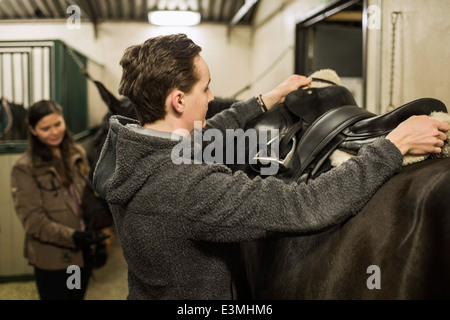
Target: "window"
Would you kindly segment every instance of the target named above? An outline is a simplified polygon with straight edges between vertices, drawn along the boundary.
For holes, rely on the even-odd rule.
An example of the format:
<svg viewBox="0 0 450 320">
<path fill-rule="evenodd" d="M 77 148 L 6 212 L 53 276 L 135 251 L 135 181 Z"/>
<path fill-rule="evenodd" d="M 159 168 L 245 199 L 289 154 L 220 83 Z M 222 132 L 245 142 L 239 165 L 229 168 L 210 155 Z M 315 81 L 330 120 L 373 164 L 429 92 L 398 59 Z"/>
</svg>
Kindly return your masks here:
<svg viewBox="0 0 450 320">
<path fill-rule="evenodd" d="M 76 135 L 88 129 L 87 102 L 87 80 L 82 71 L 86 66 L 87 58 L 70 48 L 61 41 L 55 40 L 53 41 L 10 41 L 0 42 L 0 153 L 21 153 L 26 149 L 27 129 L 25 121 L 26 111 L 30 105 L 43 99 L 51 99 L 56 101 L 63 107 L 64 115 L 68 128 Z"/>
<path fill-rule="evenodd" d="M 335 0 L 302 18 L 297 24 L 296 35 L 296 73 L 308 75 L 317 70 L 329 68 L 335 70 L 342 80 L 342 85 L 348 88 L 353 94 L 358 105 L 363 107 L 365 99 L 365 46 L 366 40 L 364 15 L 366 3 L 362 0 Z"/>
</svg>

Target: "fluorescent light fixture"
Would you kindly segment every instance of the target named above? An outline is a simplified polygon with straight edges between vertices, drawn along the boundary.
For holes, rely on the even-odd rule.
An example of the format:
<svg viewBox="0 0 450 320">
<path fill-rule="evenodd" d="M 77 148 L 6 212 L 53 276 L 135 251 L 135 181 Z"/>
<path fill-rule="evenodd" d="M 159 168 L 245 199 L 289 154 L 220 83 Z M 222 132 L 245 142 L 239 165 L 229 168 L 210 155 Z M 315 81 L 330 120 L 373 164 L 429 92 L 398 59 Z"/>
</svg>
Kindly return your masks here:
<svg viewBox="0 0 450 320">
<path fill-rule="evenodd" d="M 177 10 L 175 11 L 153 11 L 149 12 L 148 17 L 151 24 L 162 26 L 191 26 L 199 24 L 201 19 L 201 16 L 199 12 L 187 11 L 183 11 Z"/>
</svg>

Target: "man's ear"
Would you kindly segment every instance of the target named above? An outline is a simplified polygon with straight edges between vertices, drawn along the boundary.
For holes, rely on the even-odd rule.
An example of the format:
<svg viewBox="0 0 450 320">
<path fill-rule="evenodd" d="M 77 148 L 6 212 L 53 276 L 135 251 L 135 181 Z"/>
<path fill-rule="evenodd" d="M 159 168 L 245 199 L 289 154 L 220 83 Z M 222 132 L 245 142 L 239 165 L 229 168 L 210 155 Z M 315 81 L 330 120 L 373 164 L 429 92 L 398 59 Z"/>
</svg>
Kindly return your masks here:
<svg viewBox="0 0 450 320">
<path fill-rule="evenodd" d="M 175 90 L 172 95 L 172 102 L 171 100 L 172 106 L 176 112 L 181 114 L 184 110 L 184 100 L 185 96 L 183 92 L 179 90 Z"/>
</svg>

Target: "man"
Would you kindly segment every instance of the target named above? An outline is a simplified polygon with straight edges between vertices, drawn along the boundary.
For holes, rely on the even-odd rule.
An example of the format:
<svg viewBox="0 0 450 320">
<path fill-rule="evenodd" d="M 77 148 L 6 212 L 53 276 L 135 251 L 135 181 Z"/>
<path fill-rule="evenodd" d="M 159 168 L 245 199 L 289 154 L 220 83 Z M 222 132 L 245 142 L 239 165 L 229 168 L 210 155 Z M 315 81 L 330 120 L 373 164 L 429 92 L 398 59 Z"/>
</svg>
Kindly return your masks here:
<svg viewBox="0 0 450 320">
<path fill-rule="evenodd" d="M 357 157 L 306 184 L 287 184 L 273 177 L 251 180 L 242 172 L 233 173 L 223 164 L 175 164 L 171 157 L 174 147 L 180 143 L 174 132 L 186 136 L 194 132 L 194 122 L 201 122 L 204 129 L 214 128 L 220 130 L 244 128 L 246 123 L 263 112 L 262 102 L 267 110 L 282 102 L 287 94 L 309 84 L 311 80 L 295 74 L 262 97 L 262 101 L 255 98 L 235 105 L 205 122 L 205 114 L 213 96 L 209 88 L 210 74 L 208 66 L 200 54 L 201 49 L 183 34 L 151 38 L 144 43 L 127 49 L 121 61 L 123 72 L 119 91 L 134 103 L 140 122 L 121 117 L 113 117 L 110 121 L 111 127 L 96 169 L 94 180 L 98 192 L 105 197 L 110 206 L 128 267 L 129 299 L 235 299 L 232 274 L 234 245 L 240 241 L 260 239 L 276 234 L 302 234 L 325 229 L 356 215 L 379 187 L 401 169 L 403 156 L 408 153 L 438 153 L 446 136 L 442 131 L 450 130 L 450 126 L 424 117 L 414 117 L 404 122 L 387 136 L 362 149 Z"/>
</svg>

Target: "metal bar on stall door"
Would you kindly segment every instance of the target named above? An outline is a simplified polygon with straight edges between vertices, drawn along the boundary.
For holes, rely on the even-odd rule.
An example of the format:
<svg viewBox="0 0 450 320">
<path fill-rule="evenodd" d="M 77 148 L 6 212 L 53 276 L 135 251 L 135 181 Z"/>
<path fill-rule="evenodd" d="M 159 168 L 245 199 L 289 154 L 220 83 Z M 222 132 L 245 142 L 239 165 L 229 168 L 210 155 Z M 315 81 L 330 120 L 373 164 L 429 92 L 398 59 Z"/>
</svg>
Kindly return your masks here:
<svg viewBox="0 0 450 320">
<path fill-rule="evenodd" d="M 14 54 L 12 53 L 10 53 L 11 71 L 11 85 L 12 95 L 11 100 L 12 98 L 12 103 L 16 103 L 15 94 L 15 80 L 14 73 L 15 75 L 14 64 Z"/>
<path fill-rule="evenodd" d="M 4 98 L 4 80 L 3 63 L 3 53 L 0 53 L 0 97 L 3 98 Z"/>
<path fill-rule="evenodd" d="M 26 108 L 27 109 L 30 104 L 30 80 L 28 74 L 29 76 L 29 62 L 30 52 L 25 52 L 24 54 L 23 67 L 23 72 L 24 70 L 23 76 L 24 84 L 26 79 L 26 91 L 24 86 L 24 95 L 27 99 L 24 98 L 23 104 L 24 108 Z M 25 102 L 26 99 L 26 104 Z"/>
<path fill-rule="evenodd" d="M 55 45 L 51 46 L 49 46 L 49 63 L 50 79 L 49 77 L 50 92 L 49 92 L 51 99 L 55 100 L 56 98 L 56 58 Z"/>
<path fill-rule="evenodd" d="M 33 102 L 34 104 L 34 84 L 33 86 L 34 80 L 34 76 L 33 72 L 34 68 L 33 62 L 34 58 L 34 48 L 36 47 L 31 47 L 31 53 L 29 59 L 29 68 L 28 77 L 30 85 L 29 94 L 29 102 L 30 106 Z"/>
<path fill-rule="evenodd" d="M 32 81 L 30 78 L 30 66 L 31 56 L 31 52 L 27 52 L 26 57 L 27 57 L 26 62 L 27 60 L 27 70 L 26 74 L 27 80 L 27 102 L 26 106 L 24 103 L 24 106 L 27 110 L 31 103 L 31 95 Z"/>
<path fill-rule="evenodd" d="M 21 82 L 22 100 L 22 105 L 25 106 L 25 102 L 26 98 L 25 93 L 25 63 L 24 61 L 26 54 L 25 52 L 22 52 L 20 57 L 21 63 Z"/>
<path fill-rule="evenodd" d="M 45 63 L 44 48 L 46 47 L 41 47 L 41 72 L 42 76 L 41 83 L 41 99 L 44 99 L 45 97 L 45 74 L 44 69 Z"/>
</svg>

